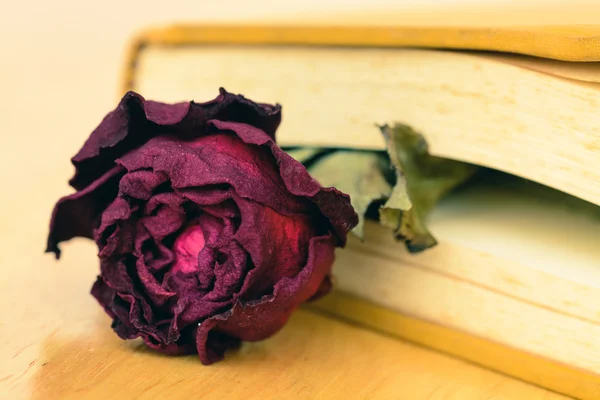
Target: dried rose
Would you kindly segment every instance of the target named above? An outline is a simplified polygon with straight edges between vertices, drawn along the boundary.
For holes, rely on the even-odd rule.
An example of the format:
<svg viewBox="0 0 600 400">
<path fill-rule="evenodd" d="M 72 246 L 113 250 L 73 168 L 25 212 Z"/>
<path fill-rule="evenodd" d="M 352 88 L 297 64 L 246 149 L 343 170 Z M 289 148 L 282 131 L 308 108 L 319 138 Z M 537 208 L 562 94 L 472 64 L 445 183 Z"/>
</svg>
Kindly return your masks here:
<svg viewBox="0 0 600 400">
<path fill-rule="evenodd" d="M 77 192 L 58 201 L 52 215 L 47 251 L 60 255 L 58 243 L 77 236 L 93 238 L 98 245 L 101 273 L 91 291 L 113 320 L 113 328 L 122 339 L 142 337 L 149 347 L 171 354 L 197 353 L 203 363 L 209 364 L 222 358 L 226 349 L 242 340 L 252 341 L 264 339 L 279 330 L 299 304 L 328 292 L 335 247 L 344 245 L 347 233 L 358 221 L 347 196 L 333 188 L 322 188 L 301 165 L 276 145 L 274 135 L 281 118 L 281 107 L 255 103 L 221 89 L 220 95 L 211 102 L 169 104 L 147 101 L 136 93 L 128 92 L 113 112 L 109 113 L 72 160 L 77 172 L 70 182 Z"/>
</svg>

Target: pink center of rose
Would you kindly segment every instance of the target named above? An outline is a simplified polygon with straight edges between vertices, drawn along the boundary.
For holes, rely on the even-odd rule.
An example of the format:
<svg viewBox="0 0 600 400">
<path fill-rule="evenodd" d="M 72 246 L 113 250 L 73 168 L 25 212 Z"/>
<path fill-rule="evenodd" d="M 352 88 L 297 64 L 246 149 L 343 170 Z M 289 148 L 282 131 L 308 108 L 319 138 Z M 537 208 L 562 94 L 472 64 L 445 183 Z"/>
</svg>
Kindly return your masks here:
<svg viewBox="0 0 600 400">
<path fill-rule="evenodd" d="M 198 256 L 205 244 L 204 234 L 200 225 L 191 225 L 183 231 L 175 241 L 172 249 L 175 257 L 175 261 L 172 270 L 187 273 L 198 271 Z"/>
</svg>

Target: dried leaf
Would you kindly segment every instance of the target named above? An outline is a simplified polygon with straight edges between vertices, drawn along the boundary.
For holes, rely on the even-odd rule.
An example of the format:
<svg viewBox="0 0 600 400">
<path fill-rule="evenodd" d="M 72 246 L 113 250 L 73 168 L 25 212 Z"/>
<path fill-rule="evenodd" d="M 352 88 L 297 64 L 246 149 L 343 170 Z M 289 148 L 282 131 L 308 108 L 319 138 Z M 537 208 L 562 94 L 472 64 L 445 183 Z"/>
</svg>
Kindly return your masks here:
<svg viewBox="0 0 600 400">
<path fill-rule="evenodd" d="M 387 181 L 384 175 L 385 171 L 389 171 L 389 162 L 384 153 L 373 151 L 361 151 L 339 150 L 320 158 L 309 167 L 310 174 L 324 187 L 333 186 L 350 196 L 352 205 L 359 216 L 359 224 L 351 231 L 362 240 L 364 235 L 364 224 L 365 214 L 370 206 L 374 201 L 387 199 L 392 191 L 391 185 Z"/>
<path fill-rule="evenodd" d="M 431 247 L 437 243 L 425 224 L 426 216 L 442 197 L 450 191 L 470 178 L 478 170 L 476 166 L 458 161 L 432 156 L 428 153 L 428 147 L 424 138 L 409 127 L 401 124 L 391 127 L 387 125 L 380 127 L 386 141 L 388 153 L 391 162 L 396 173 L 397 180 L 390 198 L 380 209 L 380 221 L 383 225 L 392 228 L 397 238 L 405 241 L 407 248 L 412 252 L 419 252 Z"/>
</svg>

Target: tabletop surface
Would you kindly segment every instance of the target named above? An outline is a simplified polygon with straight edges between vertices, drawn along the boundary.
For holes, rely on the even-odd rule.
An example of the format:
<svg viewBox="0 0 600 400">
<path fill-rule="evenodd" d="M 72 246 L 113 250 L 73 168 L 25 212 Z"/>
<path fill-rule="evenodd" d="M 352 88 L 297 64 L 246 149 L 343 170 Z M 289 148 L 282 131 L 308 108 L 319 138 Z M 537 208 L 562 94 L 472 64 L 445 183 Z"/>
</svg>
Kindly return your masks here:
<svg viewBox="0 0 600 400">
<path fill-rule="evenodd" d="M 297 312 L 281 332 L 265 342 L 245 344 L 238 350 L 229 352 L 225 361 L 204 367 L 195 356 L 169 357 L 150 351 L 138 340 L 123 342 L 111 331 L 109 319 L 87 292 L 96 272 L 94 245 L 81 239 L 64 246 L 64 257 L 58 263 L 28 243 L 14 241 L 12 249 L 2 251 L 4 269 L 9 264 L 12 270 L 5 271 L 0 292 L 3 314 L 0 324 L 0 398 L 62 399 L 105 398 L 109 394 L 116 399 L 149 398 L 204 398 L 211 399 L 236 398 L 259 399 L 268 398 L 385 399 L 396 398 L 419 399 L 559 399 L 564 397 L 461 361 L 303 309 Z M 32 229 L 32 235 L 43 234 L 45 218 L 40 218 Z M 10 237 L 9 225 L 2 224 L 2 238 Z"/>
<path fill-rule="evenodd" d="M 206 368 L 195 356 L 171 358 L 148 351 L 139 341 L 123 342 L 111 331 L 109 319 L 88 293 L 98 271 L 95 246 L 87 240 L 75 240 L 65 245 L 60 263 L 43 253 L 51 209 L 57 198 L 70 192 L 66 182 L 73 172 L 69 160 L 105 113 L 115 107 L 119 73 L 126 41 L 135 31 L 149 24 L 185 19 L 195 21 L 220 17 L 228 20 L 297 11 L 306 6 L 313 9 L 359 7 L 361 2 L 340 0 L 278 3 L 236 1 L 207 3 L 188 0 L 174 0 L 166 7 L 154 2 L 105 0 L 100 7 L 91 2 L 59 0 L 51 2 L 14 2 L 8 12 L 0 13 L 0 89 L 0 120 L 2 124 L 0 148 L 0 310 L 0 399 L 33 399 L 110 398 L 290 398 L 525 399 L 558 399 L 564 397 L 425 349 L 304 310 L 299 311 L 279 334 L 264 342 L 244 345 L 239 351 L 230 353 L 225 361 Z"/>
</svg>

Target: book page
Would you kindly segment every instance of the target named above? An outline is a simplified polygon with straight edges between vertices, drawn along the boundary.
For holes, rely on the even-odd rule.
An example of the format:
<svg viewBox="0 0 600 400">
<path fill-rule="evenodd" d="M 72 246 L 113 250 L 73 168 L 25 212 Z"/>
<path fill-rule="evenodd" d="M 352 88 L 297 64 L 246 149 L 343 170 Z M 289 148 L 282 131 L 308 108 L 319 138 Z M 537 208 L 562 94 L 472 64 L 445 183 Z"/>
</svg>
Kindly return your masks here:
<svg viewBox="0 0 600 400">
<path fill-rule="evenodd" d="M 599 83 L 577 83 L 472 53 L 430 50 L 308 47 L 304 46 L 242 46 L 206 45 L 199 46 L 165 47 L 154 46 L 143 51 L 137 63 L 132 88 L 147 98 L 165 101 L 206 101 L 217 96 L 219 86 L 261 102 L 283 104 L 283 120 L 277 134 L 278 143 L 289 146 L 298 145 L 382 149 L 384 142 L 376 124 L 401 122 L 424 134 L 433 155 L 456 159 L 501 170 L 539 182 L 600 205 L 600 116 L 598 112 L 600 87 Z"/>
</svg>

